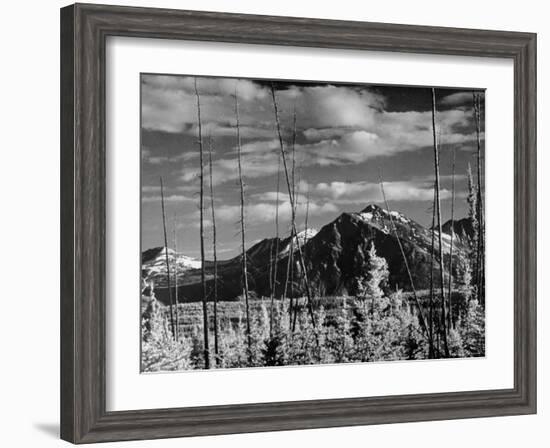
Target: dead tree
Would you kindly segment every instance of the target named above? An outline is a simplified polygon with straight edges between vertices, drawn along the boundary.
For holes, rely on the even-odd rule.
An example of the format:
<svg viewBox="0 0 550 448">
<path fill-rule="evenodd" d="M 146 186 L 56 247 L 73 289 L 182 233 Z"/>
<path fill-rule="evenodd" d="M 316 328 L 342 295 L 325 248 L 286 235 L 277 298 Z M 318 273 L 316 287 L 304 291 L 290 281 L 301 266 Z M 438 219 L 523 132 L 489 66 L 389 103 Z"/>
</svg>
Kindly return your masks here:
<svg viewBox="0 0 550 448">
<path fill-rule="evenodd" d="M 285 278 L 283 297 L 284 298 L 288 296 L 289 298 L 289 317 L 291 325 L 292 325 L 295 302 L 293 295 L 292 281 L 292 273 L 294 261 L 294 235 L 291 229 L 291 239 L 290 239 Z M 289 284 L 291 285 L 289 291 Z"/>
<path fill-rule="evenodd" d="M 309 209 L 310 201 L 310 193 L 308 188 L 306 195 L 306 205 L 305 216 L 304 225 L 305 237 L 307 240 L 308 226 Z"/>
<path fill-rule="evenodd" d="M 170 318 L 171 330 L 173 337 L 177 339 L 175 328 L 173 310 L 174 305 L 173 300 L 171 289 L 170 266 L 169 260 L 167 238 L 167 237 L 165 210 L 164 195 L 163 180 L 160 176 L 161 198 L 162 217 L 163 225 L 164 240 L 165 252 L 165 257 L 167 273 L 168 290 L 170 306 Z"/>
<path fill-rule="evenodd" d="M 307 191 L 306 202 L 306 207 L 304 225 L 304 246 L 307 242 L 308 228 L 309 204 L 309 190 Z M 296 327 L 297 318 L 298 312 L 297 313 L 298 309 L 299 308 L 295 307 L 292 322 L 292 332 L 294 332 Z M 296 239 L 299 239 L 298 235 L 296 235 Z M 293 185 L 295 185 L 294 181 L 293 179 Z M 294 175 L 293 173 L 293 177 L 294 179 Z"/>
<path fill-rule="evenodd" d="M 270 336 L 272 336 L 273 324 L 274 298 L 276 294 L 278 271 L 279 247 L 279 202 L 280 180 L 280 155 L 278 158 L 277 183 L 275 219 L 275 244 L 271 243 L 270 252 Z M 273 256 L 273 248 L 276 250 Z"/>
<path fill-rule="evenodd" d="M 288 191 L 291 210 L 291 220 L 292 224 L 291 233 L 291 238 L 297 235 L 295 220 L 296 209 L 295 206 L 295 196 L 291 184 L 283 141 L 275 92 L 273 84 L 271 86 L 271 90 L 274 107 L 274 111 L 280 148 Z M 308 310 L 314 331 L 317 345 L 318 347 L 319 343 L 315 318 L 313 310 L 313 299 L 309 283 L 307 277 L 307 273 L 303 256 L 300 241 L 296 237 L 297 254 L 305 284 Z"/>
<path fill-rule="evenodd" d="M 278 108 L 275 93 L 274 84 L 271 85 L 271 90 L 274 107 L 274 111 L 280 148 L 281 154 L 289 198 L 291 210 L 291 238 L 297 235 L 295 220 L 296 209 L 295 208 L 295 197 L 291 183 L 281 130 Z M 296 237 L 297 254 L 305 284 L 308 308 L 309 313 L 316 339 L 317 345 L 319 344 L 318 336 L 316 328 L 315 316 L 313 310 L 313 300 L 312 295 L 307 277 L 307 273 L 303 256 L 300 241 Z"/>
<path fill-rule="evenodd" d="M 434 183 L 433 193 L 432 212 L 431 237 L 431 246 L 430 269 L 430 290 L 429 313 L 429 358 L 434 358 L 434 347 L 433 343 L 434 325 L 433 326 L 434 318 L 434 307 L 435 295 L 434 280 L 435 258 L 435 218 L 436 202 L 435 181 Z"/>
<path fill-rule="evenodd" d="M 381 173 L 379 170 L 379 181 L 385 206 L 390 222 L 390 226 L 396 238 L 403 260 L 406 269 L 413 294 L 413 298 L 418 310 L 419 322 L 425 334 L 428 336 L 430 345 L 432 345 L 430 334 L 421 305 L 419 301 L 407 258 L 400 238 L 397 231 L 386 197 Z"/>
<path fill-rule="evenodd" d="M 454 326 L 453 317 L 452 290 L 453 274 L 452 276 L 453 262 L 453 255 L 454 233 L 454 217 L 455 195 L 455 147 L 453 147 L 452 151 L 451 174 L 452 181 L 451 190 L 451 221 L 450 219 L 451 227 L 450 243 L 449 262 L 448 296 L 449 308 L 448 317 L 448 321 L 447 325 L 449 329 Z"/>
<path fill-rule="evenodd" d="M 244 185 L 242 172 L 241 153 L 241 140 L 240 131 L 239 112 L 237 86 L 235 89 L 235 108 L 236 124 L 237 146 L 238 171 L 240 191 L 240 213 L 241 235 L 241 245 L 242 253 L 241 257 L 242 269 L 242 276 L 243 294 L 245 299 L 246 327 L 249 363 L 252 359 L 252 347 L 250 321 L 249 302 L 248 277 L 247 272 L 247 258 L 245 242 L 245 208 Z"/>
<path fill-rule="evenodd" d="M 434 163 L 436 190 L 437 219 L 438 231 L 439 255 L 440 280 L 441 292 L 441 318 L 443 345 L 445 356 L 449 358 L 449 351 L 447 338 L 446 309 L 446 304 L 444 282 L 444 264 L 443 257 L 442 234 L 441 212 L 440 189 L 439 158 L 439 151 L 436 130 L 436 98 L 435 89 L 432 87 L 432 126 L 433 136 L 434 158 Z"/>
<path fill-rule="evenodd" d="M 208 316 L 207 301 L 205 263 L 205 248 L 204 242 L 205 238 L 204 233 L 204 172 L 202 126 L 201 118 L 200 97 L 197 86 L 197 80 L 195 77 L 194 86 L 197 103 L 198 131 L 198 140 L 200 155 L 199 164 L 200 162 L 200 200 L 199 204 L 200 224 L 200 242 L 201 264 L 201 287 L 202 297 L 203 319 L 204 360 L 206 369 L 210 369 L 210 358 Z"/>
<path fill-rule="evenodd" d="M 307 226 L 308 222 L 309 210 L 309 189 L 307 193 L 306 204 L 306 211 L 304 223 L 304 245 L 306 244 L 308 227 Z M 298 306 L 297 302 L 294 307 L 294 313 L 292 319 L 292 332 L 296 331 L 296 322 L 298 319 Z M 296 188 L 295 173 L 294 151 L 293 149 L 292 170 L 292 182 L 293 188 Z M 290 281 L 293 282 L 293 277 L 291 271 Z M 294 207 L 297 211 L 298 204 L 296 203 Z M 294 190 L 294 197 L 296 197 L 296 190 Z M 295 235 L 295 238 L 298 239 L 298 235 Z"/>
<path fill-rule="evenodd" d="M 179 308 L 178 285 L 178 261 L 177 257 L 178 251 L 177 253 L 178 248 L 177 243 L 177 216 L 175 212 L 174 214 L 173 236 L 174 244 L 174 253 L 175 251 L 174 260 L 174 266 L 175 300 L 175 323 L 176 341 L 178 340 L 179 334 Z"/>
<path fill-rule="evenodd" d="M 476 255 L 476 290 L 480 303 L 484 304 L 484 278 L 485 274 L 484 269 L 484 222 L 483 209 L 482 186 L 482 169 L 481 140 L 480 136 L 481 130 L 481 95 L 473 92 L 474 111 L 474 115 L 476 127 L 477 153 L 477 211 L 476 209 L 478 232 Z"/>
<path fill-rule="evenodd" d="M 291 235 L 285 280 L 284 292 L 284 296 L 286 296 L 288 285 L 291 285 L 290 295 L 289 312 L 290 326 L 292 333 L 295 329 L 297 312 L 297 299 L 295 300 L 293 293 L 293 286 L 294 282 L 293 278 L 294 268 L 294 239 L 296 236 L 294 235 L 295 221 L 291 223 Z M 295 154 L 296 130 L 296 111 L 294 107 L 293 118 L 292 152 L 291 176 L 292 192 L 295 198 L 296 187 L 295 176 L 296 161 Z M 297 204 L 294 204 L 294 215 L 290 218 L 295 219 L 296 208 Z"/>
<path fill-rule="evenodd" d="M 218 316 L 218 274 L 217 251 L 217 238 L 216 227 L 215 206 L 213 178 L 212 147 L 213 147 L 211 135 L 208 140 L 209 144 L 208 146 L 209 150 L 209 175 L 210 199 L 212 226 L 212 244 L 214 272 L 213 287 L 213 308 L 214 330 L 214 353 L 216 365 L 219 365 L 220 361 L 219 353 Z"/>
</svg>

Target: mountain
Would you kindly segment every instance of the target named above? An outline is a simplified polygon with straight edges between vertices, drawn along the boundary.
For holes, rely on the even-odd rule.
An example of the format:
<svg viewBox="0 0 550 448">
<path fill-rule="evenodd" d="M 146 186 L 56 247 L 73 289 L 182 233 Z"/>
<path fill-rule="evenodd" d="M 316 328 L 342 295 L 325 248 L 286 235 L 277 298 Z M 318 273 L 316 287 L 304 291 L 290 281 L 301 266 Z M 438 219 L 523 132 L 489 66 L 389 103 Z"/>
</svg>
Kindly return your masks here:
<svg viewBox="0 0 550 448">
<path fill-rule="evenodd" d="M 158 247 L 146 250 L 142 254 L 142 277 L 155 282 L 155 284 L 164 285 L 166 282 L 166 251 L 164 247 Z M 172 271 L 177 267 L 178 273 L 183 273 L 190 270 L 200 270 L 201 266 L 201 261 L 175 252 L 173 249 L 168 248 L 168 258 L 170 267 Z"/>
<path fill-rule="evenodd" d="M 318 231 L 311 229 L 298 235 L 305 262 L 310 287 L 317 296 L 355 294 L 357 277 L 366 271 L 369 248 L 373 243 L 378 254 L 386 259 L 390 273 L 387 287 L 412 290 L 399 245 L 403 246 L 416 290 L 429 288 L 431 265 L 431 231 L 397 211 L 388 212 L 376 205 L 372 204 L 357 213 L 344 213 Z M 269 297 L 271 292 L 272 262 L 278 242 L 276 297 L 283 295 L 291 244 L 291 237 L 281 239 L 269 238 L 259 241 L 247 250 L 250 293 L 252 297 Z M 178 270 L 178 294 L 181 301 L 197 301 L 202 297 L 202 287 L 200 281 L 200 261 L 175 253 L 168 248 L 170 264 L 177 260 Z M 147 280 L 153 280 L 155 285 L 155 296 L 164 303 L 168 303 L 165 256 L 164 247 L 143 252 L 142 276 Z M 241 276 L 241 256 L 218 262 L 218 284 L 219 300 L 239 300 L 242 295 Z M 301 278 L 296 248 L 294 243 L 294 263 L 290 271 L 293 281 L 288 288 L 287 295 L 300 296 L 305 295 L 305 288 Z M 456 238 L 454 246 L 455 269 L 466 252 L 464 240 Z M 450 235 L 442 232 L 444 263 L 448 263 L 450 244 Z M 208 291 L 213 286 L 213 263 L 206 260 L 205 265 Z M 460 229 L 467 229 L 467 224 L 455 221 L 455 234 Z M 392 232 L 392 220 L 397 232 Z M 450 222 L 444 225 L 450 230 Z"/>
<path fill-rule="evenodd" d="M 471 218 L 466 217 L 458 220 L 454 220 L 451 227 L 451 220 L 450 220 L 443 224 L 442 229 L 443 233 L 451 234 L 451 228 L 454 228 L 455 237 L 457 237 L 461 242 L 466 243 L 472 240 L 474 235 L 474 230 Z"/>
<path fill-rule="evenodd" d="M 387 260 L 389 271 L 389 287 L 394 288 L 398 287 L 407 290 L 411 289 L 410 282 L 399 244 L 403 247 L 416 290 L 429 288 L 431 265 L 431 232 L 423 226 L 396 211 L 389 212 L 375 205 L 370 205 L 358 213 L 344 213 L 331 223 L 322 228 L 318 234 L 304 247 L 305 257 L 307 261 L 310 281 L 319 295 L 355 294 L 355 283 L 358 276 L 366 271 L 369 247 L 373 244 L 378 254 Z M 443 232 L 442 239 L 445 263 L 448 263 L 448 255 L 450 247 L 450 237 Z M 455 247 L 456 254 L 460 254 L 465 247 L 459 242 Z M 396 231 L 392 231 L 392 221 Z"/>
</svg>

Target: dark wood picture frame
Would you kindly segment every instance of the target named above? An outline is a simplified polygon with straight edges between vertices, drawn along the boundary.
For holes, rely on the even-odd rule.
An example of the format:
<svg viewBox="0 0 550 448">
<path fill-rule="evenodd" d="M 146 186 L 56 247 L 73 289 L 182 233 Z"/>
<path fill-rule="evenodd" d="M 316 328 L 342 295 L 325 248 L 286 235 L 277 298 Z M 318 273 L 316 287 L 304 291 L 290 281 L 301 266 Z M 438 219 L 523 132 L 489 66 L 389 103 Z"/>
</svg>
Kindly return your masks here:
<svg viewBox="0 0 550 448">
<path fill-rule="evenodd" d="M 527 414 L 536 413 L 536 34 L 526 33 L 415 26 L 143 8 L 77 4 L 61 9 L 61 416 L 61 438 L 74 443 L 206 435 L 417 421 Z M 309 47 L 509 58 L 514 62 L 514 242 L 514 296 L 514 387 L 510 389 L 361 398 L 336 399 L 110 412 L 106 411 L 105 362 L 105 234 L 106 230 L 105 185 L 105 49 L 107 36 L 116 36 L 301 46 Z"/>
</svg>

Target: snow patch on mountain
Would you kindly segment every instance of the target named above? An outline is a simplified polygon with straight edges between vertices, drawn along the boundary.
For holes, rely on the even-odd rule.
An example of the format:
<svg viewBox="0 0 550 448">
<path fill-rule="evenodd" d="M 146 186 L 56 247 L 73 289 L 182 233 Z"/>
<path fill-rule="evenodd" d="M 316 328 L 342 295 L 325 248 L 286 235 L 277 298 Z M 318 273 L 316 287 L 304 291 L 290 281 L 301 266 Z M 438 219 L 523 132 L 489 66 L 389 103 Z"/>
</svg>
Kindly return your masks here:
<svg viewBox="0 0 550 448">
<path fill-rule="evenodd" d="M 399 212 L 395 211 L 390 211 L 390 215 L 395 219 L 405 224 L 409 224 L 410 222 L 410 220 L 404 216 L 404 215 Z"/>
<path fill-rule="evenodd" d="M 172 249 L 163 247 L 152 260 L 147 261 L 143 264 L 143 268 L 147 269 L 150 275 L 162 274 L 166 272 L 166 254 L 168 254 L 168 261 L 170 268 L 175 270 L 177 265 L 178 271 L 183 271 L 191 269 L 201 269 L 201 261 L 191 257 L 176 252 Z"/>
<path fill-rule="evenodd" d="M 296 237 L 294 237 L 294 242 L 293 246 L 295 251 L 297 247 L 298 240 L 301 246 L 307 243 L 307 241 L 316 236 L 318 232 L 315 228 L 309 228 L 297 233 Z M 279 253 L 279 257 L 284 257 L 290 250 L 291 242 L 289 237 L 287 244 L 281 249 Z"/>
<path fill-rule="evenodd" d="M 359 213 L 359 215 L 363 221 L 368 222 L 372 220 L 373 218 L 373 214 L 369 212 L 361 212 L 363 213 Z"/>
</svg>

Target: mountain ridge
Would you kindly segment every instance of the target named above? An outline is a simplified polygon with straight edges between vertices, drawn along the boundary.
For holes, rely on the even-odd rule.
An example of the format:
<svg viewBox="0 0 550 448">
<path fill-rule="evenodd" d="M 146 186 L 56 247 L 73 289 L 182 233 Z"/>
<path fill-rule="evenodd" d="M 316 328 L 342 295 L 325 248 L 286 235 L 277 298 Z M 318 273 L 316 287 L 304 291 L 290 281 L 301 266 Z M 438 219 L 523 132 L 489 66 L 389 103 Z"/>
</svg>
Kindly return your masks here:
<svg viewBox="0 0 550 448">
<path fill-rule="evenodd" d="M 317 296 L 332 295 L 351 295 L 355 293 L 357 279 L 366 269 L 370 245 L 374 244 L 378 255 L 386 258 L 390 275 L 387 288 L 412 290 L 399 245 L 403 247 L 411 272 L 415 289 L 421 289 L 429 286 L 431 267 L 431 231 L 397 211 L 388 211 L 374 204 L 370 204 L 359 212 L 344 212 L 335 219 L 318 230 L 310 229 L 307 235 L 300 231 L 299 235 L 310 287 Z M 249 289 L 252 297 L 269 297 L 271 293 L 271 266 L 277 241 L 276 236 L 258 241 L 247 250 L 249 273 Z M 170 265 L 177 259 L 178 271 L 178 295 L 182 301 L 196 301 L 203 296 L 200 281 L 200 261 L 178 254 L 169 249 Z M 164 303 L 169 303 L 165 268 L 165 252 L 162 246 L 142 252 L 142 276 L 145 281 L 154 281 L 156 297 Z M 219 300 L 239 300 L 242 294 L 241 279 L 241 255 L 218 262 L 218 282 Z M 454 221 L 455 237 L 453 244 L 454 260 L 453 277 L 458 277 L 461 261 L 466 256 L 467 242 L 457 234 L 465 235 L 468 227 L 468 218 Z M 275 297 L 281 297 L 284 293 L 291 236 L 279 239 L 279 254 L 277 262 L 277 278 Z M 301 279 L 300 268 L 295 255 L 291 271 L 294 281 L 288 285 L 287 296 L 304 296 L 305 286 Z M 450 236 L 445 230 L 450 231 L 451 225 L 449 220 L 443 226 L 442 238 L 445 264 L 449 262 Z M 205 261 L 207 288 L 211 291 L 213 283 L 213 262 Z"/>
</svg>

